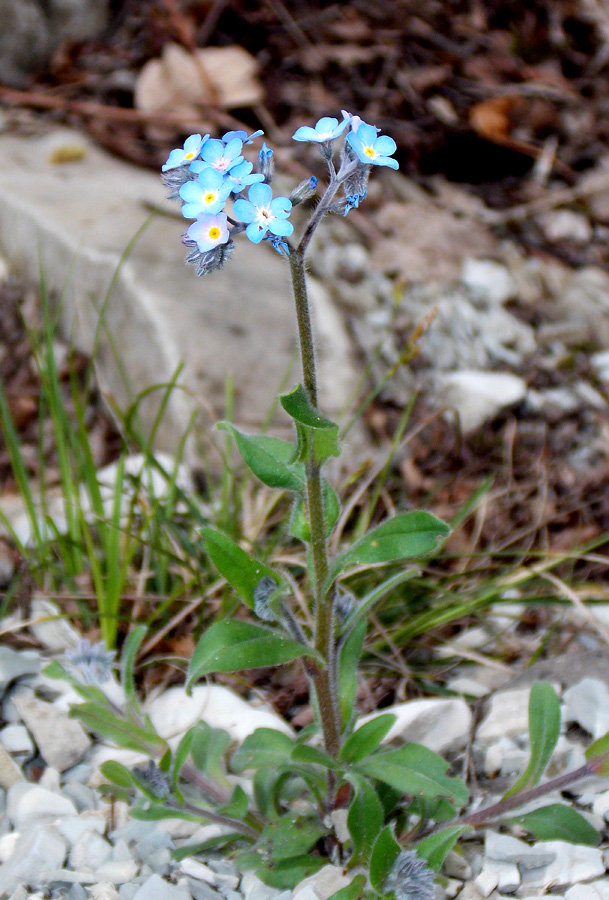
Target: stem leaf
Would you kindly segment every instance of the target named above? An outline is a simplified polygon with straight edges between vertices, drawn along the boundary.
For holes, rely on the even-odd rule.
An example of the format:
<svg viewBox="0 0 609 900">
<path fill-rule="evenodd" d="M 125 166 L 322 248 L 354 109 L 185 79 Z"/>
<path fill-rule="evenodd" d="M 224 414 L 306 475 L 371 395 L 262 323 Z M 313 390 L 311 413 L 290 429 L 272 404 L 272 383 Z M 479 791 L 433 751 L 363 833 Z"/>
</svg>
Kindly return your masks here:
<svg viewBox="0 0 609 900">
<path fill-rule="evenodd" d="M 384 884 L 395 862 L 401 851 L 400 846 L 396 840 L 391 827 L 387 825 L 380 833 L 375 843 L 371 854 L 369 872 L 370 883 L 374 890 L 381 894 L 384 894 Z"/>
<path fill-rule="evenodd" d="M 561 840 L 579 844 L 597 845 L 599 841 L 599 834 L 586 818 L 571 807 L 558 803 L 537 809 L 523 815 L 512 818 L 508 820 L 524 827 L 539 840 Z"/>
<path fill-rule="evenodd" d="M 298 385 L 292 391 L 280 396 L 280 402 L 284 409 L 295 422 L 299 441 L 298 460 L 307 461 L 311 458 L 310 451 L 314 462 L 319 465 L 331 457 L 336 457 L 340 455 L 340 449 L 338 441 L 338 425 L 325 417 L 312 405 L 302 385 Z"/>
<path fill-rule="evenodd" d="M 416 846 L 416 851 L 418 856 L 426 860 L 430 868 L 438 872 L 446 856 L 453 847 L 459 838 L 464 832 L 473 830 L 471 826 L 465 825 L 454 825 L 430 835 L 420 841 Z"/>
<path fill-rule="evenodd" d="M 203 537 L 206 552 L 220 573 L 237 592 L 241 598 L 250 608 L 254 609 L 254 592 L 261 579 L 269 576 L 279 587 L 281 583 L 281 577 L 269 567 L 252 557 L 229 537 L 213 528 L 204 526 L 199 529 Z"/>
<path fill-rule="evenodd" d="M 364 774 L 390 785 L 403 793 L 421 796 L 427 799 L 446 798 L 461 806 L 467 802 L 468 792 L 464 783 L 458 779 L 445 775 L 449 765 L 439 756 L 424 746 L 411 743 L 396 750 L 382 751 L 358 762 L 355 767 Z"/>
<path fill-rule="evenodd" d="M 244 433 L 228 422 L 218 422 L 216 428 L 231 434 L 243 459 L 252 472 L 265 484 L 270 487 L 299 492 L 304 489 L 304 474 L 302 464 L 296 463 L 297 448 L 289 442 L 267 435 L 251 435 Z"/>
<path fill-rule="evenodd" d="M 345 761 L 355 763 L 374 753 L 395 722 L 396 716 L 388 713 L 380 715 L 362 725 L 348 737 L 341 749 L 340 758 Z"/>
<path fill-rule="evenodd" d="M 529 703 L 529 716 L 530 758 L 526 769 L 512 786 L 504 795 L 504 800 L 524 790 L 534 787 L 539 781 L 545 769 L 549 762 L 559 737 L 561 724 L 560 705 L 558 698 L 552 686 L 547 682 L 534 682 L 531 688 Z"/>
</svg>

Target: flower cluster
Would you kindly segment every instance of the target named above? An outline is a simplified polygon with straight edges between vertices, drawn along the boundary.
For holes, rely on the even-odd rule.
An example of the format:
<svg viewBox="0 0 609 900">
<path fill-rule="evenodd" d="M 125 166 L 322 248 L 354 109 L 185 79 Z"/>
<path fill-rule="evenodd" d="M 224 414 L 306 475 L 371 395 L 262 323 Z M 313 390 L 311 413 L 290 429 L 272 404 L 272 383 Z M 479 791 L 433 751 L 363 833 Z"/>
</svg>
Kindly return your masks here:
<svg viewBox="0 0 609 900">
<path fill-rule="evenodd" d="M 294 230 L 289 218 L 293 205 L 311 197 L 316 193 L 317 180 L 314 176 L 304 181 L 287 197 L 273 197 L 271 185 L 273 170 L 273 151 L 263 143 L 256 165 L 244 158 L 243 148 L 264 133 L 260 130 L 249 135 L 244 131 L 231 131 L 218 140 L 199 134 L 188 136 L 182 148 L 173 149 L 162 169 L 164 182 L 170 190 L 169 198 L 182 200 L 182 216 L 194 220 L 183 235 L 183 242 L 188 248 L 186 262 L 196 266 L 197 275 L 203 275 L 220 268 L 231 258 L 234 247 L 233 237 L 242 231 L 255 244 L 268 240 L 279 253 L 289 254 L 290 246 L 287 240 Z M 391 137 L 379 134 L 379 129 L 362 121 L 361 117 L 342 111 L 342 122 L 332 117 L 322 117 L 314 127 L 302 126 L 292 135 L 295 141 L 317 143 L 330 169 L 330 183 L 326 192 L 324 212 L 340 212 L 345 215 L 365 198 L 369 174 L 373 164 L 398 169 L 398 163 L 393 157 L 397 146 Z M 344 136 L 338 173 L 332 161 L 334 141 Z M 344 199 L 334 206 L 329 203 L 340 186 Z M 225 211 L 228 200 L 232 200 L 232 216 Z"/>
</svg>

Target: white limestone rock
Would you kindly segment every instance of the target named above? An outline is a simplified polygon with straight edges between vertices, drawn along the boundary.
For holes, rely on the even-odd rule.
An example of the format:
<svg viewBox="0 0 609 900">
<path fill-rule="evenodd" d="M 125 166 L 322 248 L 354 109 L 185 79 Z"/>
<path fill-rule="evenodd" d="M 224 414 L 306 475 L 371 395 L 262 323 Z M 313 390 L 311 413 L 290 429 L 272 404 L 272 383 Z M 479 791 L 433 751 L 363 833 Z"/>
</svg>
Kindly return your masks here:
<svg viewBox="0 0 609 900">
<path fill-rule="evenodd" d="M 438 374 L 435 379 L 436 399 L 439 404 L 449 406 L 457 415 L 462 429 L 465 434 L 473 432 L 487 421 L 493 419 L 500 411 L 523 401 L 527 392 L 527 385 L 521 377 L 508 372 L 500 372 L 469 369 Z"/>
<path fill-rule="evenodd" d="M 91 740 L 79 721 L 69 718 L 65 712 L 54 705 L 38 699 L 30 689 L 20 688 L 14 692 L 13 700 L 21 717 L 33 736 L 42 757 L 48 765 L 60 771 L 70 768 L 80 761 L 91 745 Z"/>
<path fill-rule="evenodd" d="M 461 699 L 432 699 L 408 701 L 362 717 L 357 722 L 358 727 L 381 715 L 390 713 L 396 716 L 397 720 L 386 735 L 384 743 L 394 741 L 419 743 L 440 754 L 460 749 L 465 746 L 471 723 L 471 712 L 468 705 Z"/>
<path fill-rule="evenodd" d="M 223 729 L 229 732 L 233 740 L 240 743 L 257 728 L 273 728 L 293 737 L 293 731 L 286 722 L 269 708 L 253 706 L 226 687 L 219 685 L 196 685 L 190 698 L 183 687 L 172 687 L 150 702 L 146 710 L 157 732 L 166 739 L 174 738 L 183 734 L 197 722 L 202 720 L 214 727 Z"/>
<path fill-rule="evenodd" d="M 292 896 L 293 900 L 307 900 L 310 891 L 312 891 L 311 900 L 327 900 L 337 891 L 347 886 L 353 880 L 345 874 L 342 867 L 333 865 L 326 865 L 310 876 L 305 879 L 293 889 Z"/>
<path fill-rule="evenodd" d="M 568 889 L 565 893 L 565 900 L 609 900 L 609 878 L 606 877 L 601 880 L 596 881 L 586 884 L 577 884 Z"/>
<path fill-rule="evenodd" d="M 495 743 L 504 737 L 510 738 L 528 733 L 528 712 L 530 687 L 499 692 L 492 695 L 489 702 L 489 710 L 476 732 L 476 739 L 481 742 L 487 744 Z"/>
<path fill-rule="evenodd" d="M 532 846 L 510 835 L 498 833 L 488 829 L 485 833 L 485 859 L 497 862 L 516 864 L 525 869 L 535 869 L 550 865 L 556 858 L 556 850 L 549 846 L 549 842 L 540 842 Z"/>
<path fill-rule="evenodd" d="M 516 283 L 507 268 L 501 263 L 488 259 L 477 259 L 469 257 L 464 260 L 461 273 L 461 281 L 468 289 L 474 298 L 479 297 L 487 303 L 501 305 L 512 299 L 516 298 L 518 291 Z"/>
<path fill-rule="evenodd" d="M 563 699 L 565 704 L 564 713 L 564 721 L 569 722 L 575 722 L 595 739 L 609 731 L 609 688 L 605 682 L 592 678 L 585 678 L 564 692 Z"/>
<path fill-rule="evenodd" d="M 522 891 L 527 892 L 538 890 L 544 893 L 567 888 L 577 883 L 591 881 L 599 878 L 606 873 L 601 850 L 595 847 L 571 844 L 563 841 L 544 841 L 534 845 L 536 849 L 541 844 L 544 850 L 552 851 L 556 854 L 554 860 L 544 867 L 523 872 Z"/>
<path fill-rule="evenodd" d="M 21 781 L 7 791 L 7 815 L 10 821 L 16 829 L 22 830 L 31 824 L 54 820 L 63 816 L 77 816 L 77 811 L 72 801 L 59 794 L 38 785 Z"/>
<path fill-rule="evenodd" d="M 132 900 L 191 900 L 191 895 L 187 888 L 183 886 L 174 885 L 163 879 L 157 874 L 153 874 L 142 884 L 133 896 Z"/>
<path fill-rule="evenodd" d="M 51 875 L 62 866 L 67 850 L 65 841 L 52 825 L 36 825 L 23 833 L 17 842 L 14 852 L 8 861 L 0 866 L 0 894 L 13 892 L 20 884 L 40 885 L 44 886 Z"/>
</svg>

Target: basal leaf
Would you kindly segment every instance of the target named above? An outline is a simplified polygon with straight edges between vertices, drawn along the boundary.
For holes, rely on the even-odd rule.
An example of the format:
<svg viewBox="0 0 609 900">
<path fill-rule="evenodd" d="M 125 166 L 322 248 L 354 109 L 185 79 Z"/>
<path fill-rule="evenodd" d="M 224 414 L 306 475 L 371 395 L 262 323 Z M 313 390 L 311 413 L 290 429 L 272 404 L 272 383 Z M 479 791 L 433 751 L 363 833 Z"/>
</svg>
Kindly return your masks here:
<svg viewBox="0 0 609 900">
<path fill-rule="evenodd" d="M 330 584 L 339 573 L 357 565 L 386 563 L 422 555 L 436 550 L 440 542 L 450 534 L 450 527 L 437 517 L 425 511 L 417 510 L 398 515 L 384 522 L 358 540 L 334 560 L 328 580 Z"/>
<path fill-rule="evenodd" d="M 254 609 L 254 592 L 257 586 L 263 578 L 270 577 L 279 587 L 282 582 L 280 576 L 269 567 L 252 557 L 230 538 L 217 530 L 209 527 L 201 527 L 200 531 L 203 537 L 205 550 L 220 573 L 237 592 L 241 598 L 250 608 Z"/>
<path fill-rule="evenodd" d="M 81 720 L 87 729 L 116 744 L 121 747 L 145 753 L 149 755 L 162 756 L 168 749 L 168 743 L 151 729 L 144 728 L 124 719 L 120 718 L 107 708 L 91 702 L 87 702 L 73 707 L 70 712 L 70 716 Z"/>
<path fill-rule="evenodd" d="M 356 624 L 339 647 L 338 656 L 338 693 L 343 731 L 347 730 L 354 715 L 354 705 L 358 684 L 358 667 L 363 649 L 367 625 L 367 621 L 363 620 Z"/>
<path fill-rule="evenodd" d="M 461 780 L 446 776 L 448 764 L 439 756 L 421 745 L 408 744 L 398 749 L 385 752 L 380 752 L 358 762 L 355 767 L 365 774 L 388 784 L 404 793 L 431 799 L 444 796 L 460 805 L 465 804 L 468 798 L 467 788 Z"/>
<path fill-rule="evenodd" d="M 384 894 L 384 885 L 389 874 L 395 862 L 401 851 L 401 847 L 396 840 L 391 827 L 387 825 L 380 833 L 375 843 L 371 854 L 369 870 L 369 875 L 371 886 L 380 894 Z"/>
<path fill-rule="evenodd" d="M 309 817 L 290 813 L 266 826 L 259 839 L 257 846 L 263 849 L 266 857 L 276 862 L 299 856 L 309 851 L 326 831 L 317 817 Z"/>
<path fill-rule="evenodd" d="M 278 665 L 303 656 L 312 656 L 322 663 L 321 657 L 313 650 L 286 635 L 282 632 L 246 622 L 231 620 L 224 620 L 216 623 L 206 630 L 195 649 L 190 663 L 187 684 L 187 690 L 191 689 L 193 683 L 204 675 L 216 672 L 230 672 Z"/>
<path fill-rule="evenodd" d="M 270 487 L 299 492 L 304 489 L 304 473 L 302 465 L 294 462 L 296 455 L 296 448 L 290 443 L 274 437 L 265 435 L 251 435 L 243 433 L 228 422 L 220 422 L 215 427 L 231 434 L 245 462 L 254 474 L 265 484 Z"/>
<path fill-rule="evenodd" d="M 348 779 L 353 784 L 354 792 L 347 816 L 347 826 L 353 842 L 353 856 L 354 860 L 360 859 L 364 865 L 368 862 L 374 845 L 383 827 L 385 817 L 382 805 L 377 793 L 372 785 L 367 779 L 351 774 Z"/>
<path fill-rule="evenodd" d="M 456 825 L 447 828 L 423 838 L 416 846 L 417 855 L 421 858 L 426 860 L 430 868 L 438 872 L 446 856 L 456 843 L 461 835 L 465 832 L 473 830 L 471 826 L 465 825 Z"/>
<path fill-rule="evenodd" d="M 340 754 L 341 759 L 350 763 L 355 763 L 369 756 L 377 749 L 396 721 L 396 716 L 392 714 L 382 714 L 369 721 L 360 727 L 348 737 L 342 747 Z"/>
<path fill-rule="evenodd" d="M 341 772 L 343 767 L 339 763 L 318 747 L 311 746 L 306 744 L 297 744 L 293 749 L 291 757 L 292 761 L 301 764 L 318 765 L 331 770 Z"/>
<path fill-rule="evenodd" d="M 241 745 L 233 755 L 231 759 L 231 768 L 235 773 L 240 773 L 247 769 L 259 769 L 270 766 L 275 767 L 288 762 L 294 746 L 292 739 L 287 735 L 275 729 L 267 728 L 258 728 L 251 734 L 247 736 Z"/>
<path fill-rule="evenodd" d="M 599 842 L 600 837 L 595 828 L 590 824 L 586 818 L 571 807 L 558 803 L 537 809 L 509 820 L 520 825 L 525 828 L 539 840 L 561 840 L 573 843 L 595 845 Z"/>
<path fill-rule="evenodd" d="M 557 695 L 551 685 L 546 682 L 534 682 L 531 688 L 529 703 L 529 720 L 530 758 L 526 769 L 512 786 L 504 795 L 504 800 L 537 784 L 549 762 L 559 737 L 561 724 L 560 705 Z"/>
</svg>

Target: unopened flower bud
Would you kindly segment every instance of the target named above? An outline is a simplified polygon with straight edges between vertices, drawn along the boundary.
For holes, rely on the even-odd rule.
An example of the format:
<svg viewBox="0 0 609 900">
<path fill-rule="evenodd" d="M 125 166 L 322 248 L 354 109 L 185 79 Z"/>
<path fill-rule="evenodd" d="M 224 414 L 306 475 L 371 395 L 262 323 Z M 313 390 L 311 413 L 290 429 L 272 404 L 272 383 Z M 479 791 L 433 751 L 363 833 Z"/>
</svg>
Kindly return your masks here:
<svg viewBox="0 0 609 900">
<path fill-rule="evenodd" d="M 189 252 L 185 255 L 185 263 L 196 267 L 196 276 L 203 276 L 222 268 L 232 257 L 234 250 L 234 242 L 230 238 L 226 243 L 220 244 L 210 250 L 203 252 L 200 251 L 195 241 L 183 238 L 183 243 L 189 248 Z"/>
<path fill-rule="evenodd" d="M 264 142 L 259 152 L 258 161 L 258 171 L 264 176 L 264 180 L 267 184 L 271 184 L 274 170 L 274 165 L 273 150 L 267 147 Z"/>
<path fill-rule="evenodd" d="M 384 885 L 385 892 L 394 892 L 396 900 L 432 900 L 435 892 L 434 884 L 435 874 L 428 866 L 425 860 L 416 855 L 415 851 L 411 850 L 400 853 L 388 875 Z"/>
<path fill-rule="evenodd" d="M 277 582 L 270 576 L 264 576 L 256 585 L 253 592 L 254 610 L 257 616 L 264 621 L 276 621 L 278 617 L 271 607 L 271 601 L 278 588 Z"/>
<path fill-rule="evenodd" d="M 295 205 L 315 195 L 318 179 L 314 176 L 311 177 L 302 181 L 293 191 L 290 195 L 290 199 L 293 205 Z"/>
</svg>

